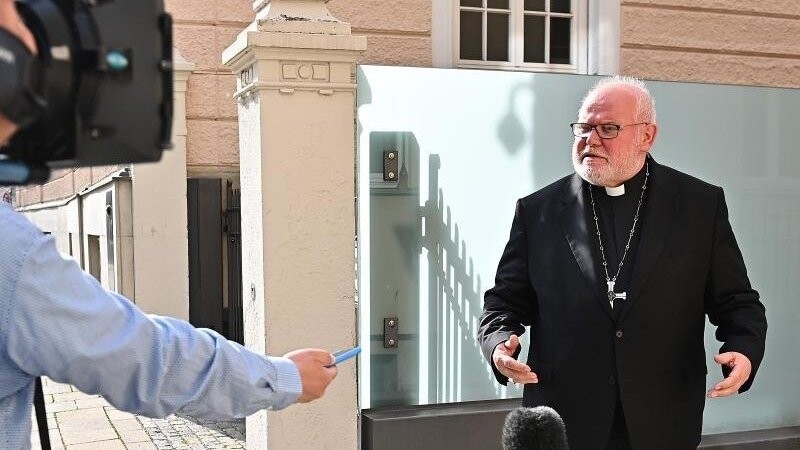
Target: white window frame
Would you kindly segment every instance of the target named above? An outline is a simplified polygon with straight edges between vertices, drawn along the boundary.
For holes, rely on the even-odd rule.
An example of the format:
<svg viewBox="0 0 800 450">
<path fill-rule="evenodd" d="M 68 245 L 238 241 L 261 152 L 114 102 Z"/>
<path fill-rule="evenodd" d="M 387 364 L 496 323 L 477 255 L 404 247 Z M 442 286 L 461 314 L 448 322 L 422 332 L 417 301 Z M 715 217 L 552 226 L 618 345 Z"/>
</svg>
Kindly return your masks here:
<svg viewBox="0 0 800 450">
<path fill-rule="evenodd" d="M 511 11 L 509 25 L 509 52 L 510 62 L 460 60 L 460 0 L 432 0 L 432 40 L 433 66 L 441 68 L 470 68 L 523 71 L 592 74 L 617 74 L 619 67 L 619 22 L 620 6 L 618 1 L 575 0 L 572 6 L 571 65 L 514 62 L 523 60 L 524 30 L 524 0 L 508 0 Z M 549 29 L 545 30 L 545 39 L 549 42 Z M 557 13 L 549 13 L 556 17 L 564 15 Z"/>
</svg>

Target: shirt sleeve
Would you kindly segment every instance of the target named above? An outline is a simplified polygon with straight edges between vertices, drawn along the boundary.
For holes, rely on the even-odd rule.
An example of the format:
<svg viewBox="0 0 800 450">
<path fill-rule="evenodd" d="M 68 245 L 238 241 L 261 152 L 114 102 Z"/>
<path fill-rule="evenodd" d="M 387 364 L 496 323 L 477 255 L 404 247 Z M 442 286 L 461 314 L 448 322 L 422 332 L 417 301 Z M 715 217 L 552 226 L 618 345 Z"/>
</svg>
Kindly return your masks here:
<svg viewBox="0 0 800 450">
<path fill-rule="evenodd" d="M 287 358 L 265 356 L 251 351 L 211 330 L 195 328 L 183 320 L 145 314 L 124 297 L 106 290 L 72 260 L 59 254 L 51 237 L 43 235 L 35 239 L 21 265 L 10 311 L 8 349 L 11 360 L 23 371 L 33 376 L 45 375 L 58 382 L 72 384 L 85 393 L 102 395 L 118 409 L 153 417 L 162 417 L 180 411 L 200 418 L 221 419 L 243 417 L 265 408 L 282 409 L 295 402 L 303 390 L 297 366 Z"/>
</svg>

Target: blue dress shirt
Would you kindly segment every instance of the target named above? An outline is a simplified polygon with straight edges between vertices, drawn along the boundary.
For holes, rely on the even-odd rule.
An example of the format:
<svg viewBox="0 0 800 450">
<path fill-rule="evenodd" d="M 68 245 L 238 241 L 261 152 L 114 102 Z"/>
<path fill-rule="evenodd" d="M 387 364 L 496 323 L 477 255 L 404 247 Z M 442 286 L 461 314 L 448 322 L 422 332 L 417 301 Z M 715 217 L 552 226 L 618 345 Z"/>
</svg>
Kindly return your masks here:
<svg viewBox="0 0 800 450">
<path fill-rule="evenodd" d="M 295 402 L 303 390 L 297 366 L 288 358 L 268 357 L 252 352 L 210 330 L 194 328 L 185 321 L 145 314 L 124 297 L 106 290 L 71 259 L 63 257 L 57 250 L 51 237 L 44 234 L 4 202 L 0 202 L 0 448 L 12 450 L 30 448 L 31 414 L 35 377 L 45 375 L 57 382 L 72 384 L 85 393 L 102 395 L 118 409 L 152 417 L 163 417 L 178 411 L 202 418 L 227 419 L 246 416 L 264 408 L 281 409 Z"/>
</svg>

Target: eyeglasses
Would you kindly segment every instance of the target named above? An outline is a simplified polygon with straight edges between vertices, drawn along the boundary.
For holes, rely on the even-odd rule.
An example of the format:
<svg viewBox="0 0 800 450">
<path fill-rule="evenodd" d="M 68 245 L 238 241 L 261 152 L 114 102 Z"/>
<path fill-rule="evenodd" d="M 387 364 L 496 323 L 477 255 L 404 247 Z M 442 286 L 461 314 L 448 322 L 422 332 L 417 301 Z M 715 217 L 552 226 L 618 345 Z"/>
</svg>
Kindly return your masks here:
<svg viewBox="0 0 800 450">
<path fill-rule="evenodd" d="M 571 123 L 570 126 L 575 137 L 588 138 L 593 130 L 595 130 L 599 138 L 604 139 L 611 139 L 616 138 L 621 130 L 626 127 L 640 125 L 649 125 L 648 121 L 637 123 L 622 125 L 609 123 L 593 125 L 585 123 Z"/>
</svg>

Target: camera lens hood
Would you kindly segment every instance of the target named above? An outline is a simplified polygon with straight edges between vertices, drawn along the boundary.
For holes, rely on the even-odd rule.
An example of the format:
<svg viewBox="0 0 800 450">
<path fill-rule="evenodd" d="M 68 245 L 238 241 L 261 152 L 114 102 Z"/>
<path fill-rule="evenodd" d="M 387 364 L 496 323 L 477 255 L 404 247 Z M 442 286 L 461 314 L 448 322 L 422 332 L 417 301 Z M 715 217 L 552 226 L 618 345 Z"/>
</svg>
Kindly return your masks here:
<svg viewBox="0 0 800 450">
<path fill-rule="evenodd" d="M 170 148 L 173 109 L 172 20 L 164 11 L 163 0 L 16 0 L 17 9 L 36 40 L 38 55 L 32 56 L 6 33 L 0 35 L 0 63 L 6 46 L 6 54 L 19 54 L 21 65 L 5 67 L 15 69 L 14 82 L 0 85 L 0 111 L 21 127 L 5 147 L 0 148 L 0 161 L 16 162 L 39 168 L 49 168 L 126 164 L 160 160 L 163 150 Z M 44 172 L 31 169 L 31 174 Z M 21 184 L 16 178 L 12 183 Z M 24 182 L 42 181 L 29 179 Z M 0 183 L 9 182 L 0 178 Z"/>
</svg>

